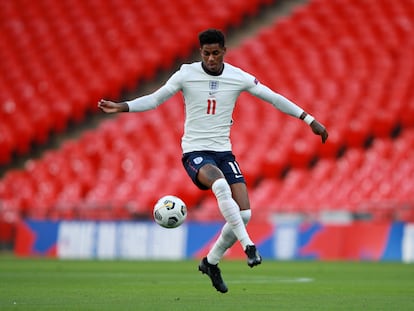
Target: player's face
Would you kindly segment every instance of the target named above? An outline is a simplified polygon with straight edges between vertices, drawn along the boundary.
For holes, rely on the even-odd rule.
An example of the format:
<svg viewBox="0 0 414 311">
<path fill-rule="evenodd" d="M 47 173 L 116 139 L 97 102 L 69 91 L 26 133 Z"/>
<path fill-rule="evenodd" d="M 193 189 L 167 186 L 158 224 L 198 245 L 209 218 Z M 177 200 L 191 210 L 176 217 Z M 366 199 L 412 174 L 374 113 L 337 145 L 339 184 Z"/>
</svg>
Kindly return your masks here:
<svg viewBox="0 0 414 311">
<path fill-rule="evenodd" d="M 226 51 L 226 47 L 220 47 L 219 43 L 216 43 L 212 44 L 204 44 L 201 48 L 200 50 L 203 64 L 208 70 L 214 73 L 219 73 L 222 69 L 224 56 Z"/>
</svg>

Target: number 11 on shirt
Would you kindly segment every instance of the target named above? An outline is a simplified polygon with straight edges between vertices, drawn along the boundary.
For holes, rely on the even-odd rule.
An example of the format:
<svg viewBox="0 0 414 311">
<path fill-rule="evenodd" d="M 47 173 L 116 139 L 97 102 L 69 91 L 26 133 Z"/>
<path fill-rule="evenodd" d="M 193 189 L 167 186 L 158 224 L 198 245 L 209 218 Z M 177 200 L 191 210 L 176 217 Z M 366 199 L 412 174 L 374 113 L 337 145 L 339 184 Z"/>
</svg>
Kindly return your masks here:
<svg viewBox="0 0 414 311">
<path fill-rule="evenodd" d="M 212 98 L 209 98 L 207 101 L 207 114 L 212 114 L 214 115 L 216 111 L 216 99 Z"/>
</svg>

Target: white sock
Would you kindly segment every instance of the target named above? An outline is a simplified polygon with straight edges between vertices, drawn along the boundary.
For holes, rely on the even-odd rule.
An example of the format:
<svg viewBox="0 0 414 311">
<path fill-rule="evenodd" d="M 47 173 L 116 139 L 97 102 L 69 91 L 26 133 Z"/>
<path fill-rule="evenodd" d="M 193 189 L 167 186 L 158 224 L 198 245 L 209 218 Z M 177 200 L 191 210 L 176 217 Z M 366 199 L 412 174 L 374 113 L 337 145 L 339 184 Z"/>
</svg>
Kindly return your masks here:
<svg viewBox="0 0 414 311">
<path fill-rule="evenodd" d="M 224 255 L 227 250 L 238 240 L 233 232 L 233 231 L 227 222 L 223 227 L 221 233 L 219 237 L 207 255 L 207 259 L 209 263 L 214 264 L 218 264 L 220 260 Z M 251 209 L 245 210 L 240 211 L 240 214 L 245 225 L 247 224 L 251 217 Z"/>
<path fill-rule="evenodd" d="M 217 199 L 219 208 L 224 218 L 229 225 L 236 237 L 239 241 L 244 249 L 245 249 L 247 245 L 255 244 L 251 240 L 248 234 L 240 214 L 240 210 L 238 205 L 232 197 L 231 189 L 224 177 L 215 181 L 212 186 L 212 190 L 215 195 Z"/>
</svg>

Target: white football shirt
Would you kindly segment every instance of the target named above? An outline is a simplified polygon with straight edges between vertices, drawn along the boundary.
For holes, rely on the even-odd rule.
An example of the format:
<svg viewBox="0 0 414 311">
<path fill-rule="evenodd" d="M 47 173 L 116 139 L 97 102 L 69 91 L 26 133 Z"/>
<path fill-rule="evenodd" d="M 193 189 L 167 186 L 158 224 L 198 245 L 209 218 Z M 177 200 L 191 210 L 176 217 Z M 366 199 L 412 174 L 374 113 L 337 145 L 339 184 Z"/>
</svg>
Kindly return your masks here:
<svg viewBox="0 0 414 311">
<path fill-rule="evenodd" d="M 162 87 L 150 95 L 143 96 L 127 102 L 130 111 L 144 111 L 156 108 L 180 90 L 183 94 L 185 105 L 185 115 L 184 133 L 182 139 L 182 147 L 183 153 L 194 151 L 231 151 L 230 130 L 232 123 L 232 116 L 236 101 L 241 92 L 246 91 L 270 103 L 283 112 L 298 118 L 303 113 L 302 109 L 281 95 L 260 84 L 255 77 L 235 66 L 225 63 L 223 72 L 219 75 L 211 75 L 205 72 L 200 61 L 195 63 L 182 65 L 180 69 L 172 75 Z"/>
</svg>

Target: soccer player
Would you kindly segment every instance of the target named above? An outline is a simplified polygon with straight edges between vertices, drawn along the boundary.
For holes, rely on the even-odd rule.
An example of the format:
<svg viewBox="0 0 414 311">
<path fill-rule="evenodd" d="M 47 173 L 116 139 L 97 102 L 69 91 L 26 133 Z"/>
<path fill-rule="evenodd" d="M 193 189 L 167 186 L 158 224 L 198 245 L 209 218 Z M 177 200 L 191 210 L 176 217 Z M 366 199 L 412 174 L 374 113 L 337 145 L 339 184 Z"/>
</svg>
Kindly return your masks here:
<svg viewBox="0 0 414 311">
<path fill-rule="evenodd" d="M 97 105 L 106 113 L 127 112 L 141 112 L 155 108 L 181 90 L 185 105 L 185 116 L 184 133 L 182 139 L 182 162 L 188 174 L 196 186 L 203 190 L 211 189 L 217 200 L 219 209 L 226 222 L 217 240 L 206 257 L 201 260 L 198 270 L 208 275 L 217 291 L 225 293 L 228 289 L 222 278 L 218 263 L 225 253 L 236 241 L 240 242 L 247 256 L 247 264 L 251 267 L 261 264 L 262 259 L 246 228 L 247 221 L 252 217 L 246 184 L 239 165 L 233 154 L 230 139 L 230 131 L 235 103 L 240 93 L 246 91 L 271 104 L 284 113 L 302 120 L 307 123 L 316 135 L 320 135 L 323 143 L 327 140 L 328 134 L 324 126 L 294 103 L 260 83 L 254 76 L 224 61 L 224 57 L 226 53 L 225 38 L 221 30 L 209 29 L 199 34 L 201 61 L 182 65 L 180 69 L 172 75 L 164 85 L 151 94 L 129 101 L 116 103 L 102 99 Z"/>
</svg>

